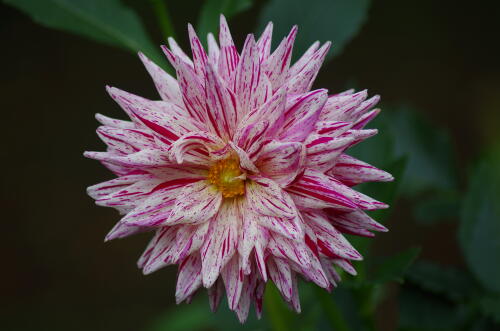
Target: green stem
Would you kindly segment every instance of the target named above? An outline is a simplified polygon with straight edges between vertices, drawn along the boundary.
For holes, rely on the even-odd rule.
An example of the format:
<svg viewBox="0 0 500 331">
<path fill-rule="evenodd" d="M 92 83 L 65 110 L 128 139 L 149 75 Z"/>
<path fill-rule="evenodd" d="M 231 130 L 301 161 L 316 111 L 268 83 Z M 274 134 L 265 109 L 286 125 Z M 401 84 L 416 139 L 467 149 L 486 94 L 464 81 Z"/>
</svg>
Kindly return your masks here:
<svg viewBox="0 0 500 331">
<path fill-rule="evenodd" d="M 169 37 L 175 38 L 175 32 L 173 27 L 172 22 L 168 9 L 166 5 L 165 0 L 150 0 L 152 6 L 157 18 L 158 23 L 162 31 L 165 41 Z"/>
<path fill-rule="evenodd" d="M 320 302 L 333 330 L 338 331 L 350 331 L 349 326 L 343 316 L 342 313 L 334 301 L 329 294 L 325 290 L 318 287 L 315 287 L 317 297 Z"/>
</svg>

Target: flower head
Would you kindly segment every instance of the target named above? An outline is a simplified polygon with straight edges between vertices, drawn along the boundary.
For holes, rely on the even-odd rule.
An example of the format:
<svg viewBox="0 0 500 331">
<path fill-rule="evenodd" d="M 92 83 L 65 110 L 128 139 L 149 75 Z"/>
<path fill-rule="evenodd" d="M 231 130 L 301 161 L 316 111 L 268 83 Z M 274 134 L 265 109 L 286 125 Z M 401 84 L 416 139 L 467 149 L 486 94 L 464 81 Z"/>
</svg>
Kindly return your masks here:
<svg viewBox="0 0 500 331">
<path fill-rule="evenodd" d="M 177 79 L 169 75 L 143 55 L 139 55 L 151 76 L 161 97 L 161 101 L 153 101 L 110 87 L 108 92 L 127 114 L 131 121 L 116 120 L 98 114 L 97 119 L 103 124 L 96 131 L 107 146 L 107 152 L 85 152 L 86 156 L 100 161 L 118 177 L 90 187 L 88 192 L 98 205 L 114 207 L 124 216 L 105 238 L 109 240 L 147 231 L 155 234 L 137 264 L 147 274 L 173 263 L 179 267 L 176 295 L 176 302 L 189 301 L 200 287 L 208 288 L 211 307 L 215 310 L 225 290 L 230 308 L 244 321 L 252 301 L 260 317 L 265 283 L 272 280 L 293 309 L 300 311 L 297 283 L 298 275 L 330 291 L 340 279 L 333 265 L 355 275 L 350 261 L 363 259 L 344 237 L 344 233 L 372 237 L 372 231 L 387 231 L 363 211 L 388 207 L 352 189 L 361 182 L 393 180 L 391 175 L 346 154 L 349 147 L 373 135 L 377 130 L 362 129 L 380 110 L 371 108 L 380 100 L 378 96 L 367 99 L 367 91 L 355 93 L 351 90 L 330 96 L 325 89 L 310 90 L 331 43 L 314 43 L 298 61 L 291 65 L 292 48 L 297 31 L 295 26 L 271 54 L 272 23 L 257 41 L 249 34 L 240 54 L 235 47 L 225 19 L 221 17 L 219 44 L 209 33 L 207 54 L 190 24 L 189 29 L 192 58 L 186 55 L 172 38 L 163 50 L 176 71 Z"/>
</svg>

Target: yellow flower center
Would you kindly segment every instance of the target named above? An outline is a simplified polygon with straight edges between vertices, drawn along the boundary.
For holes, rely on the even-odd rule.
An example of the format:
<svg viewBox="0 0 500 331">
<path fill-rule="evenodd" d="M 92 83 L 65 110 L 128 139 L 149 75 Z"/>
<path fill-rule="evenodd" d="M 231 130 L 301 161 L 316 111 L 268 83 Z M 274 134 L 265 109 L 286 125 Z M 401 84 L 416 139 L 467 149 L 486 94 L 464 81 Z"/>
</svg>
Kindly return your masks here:
<svg viewBox="0 0 500 331">
<path fill-rule="evenodd" d="M 208 177 L 209 182 L 215 186 L 222 193 L 223 197 L 229 198 L 245 194 L 245 182 L 244 175 L 241 171 L 239 165 L 239 159 L 235 157 L 232 157 L 227 159 L 218 161 L 212 165 L 209 170 Z"/>
</svg>

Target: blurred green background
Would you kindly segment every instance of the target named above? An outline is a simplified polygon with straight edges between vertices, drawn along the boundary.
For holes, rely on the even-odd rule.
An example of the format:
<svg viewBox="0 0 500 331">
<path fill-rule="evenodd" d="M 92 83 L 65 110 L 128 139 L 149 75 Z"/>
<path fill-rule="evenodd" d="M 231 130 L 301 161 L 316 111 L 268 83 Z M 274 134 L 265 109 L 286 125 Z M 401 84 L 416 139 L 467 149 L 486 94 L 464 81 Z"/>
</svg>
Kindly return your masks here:
<svg viewBox="0 0 500 331">
<path fill-rule="evenodd" d="M 1 295 L 0 329 L 5 330 L 331 330 L 500 330 L 500 47 L 498 43 L 500 5 L 496 2 L 361 0 L 209 0 L 205 1 L 61 0 L 3 0 L 0 4 L 0 39 L 2 43 L 1 108 L 3 113 L 2 202 L 3 209 Z M 119 217 L 115 211 L 96 207 L 84 191 L 87 186 L 113 177 L 99 163 L 82 158 L 83 150 L 100 150 L 104 147 L 96 138 L 94 112 L 122 119 L 124 115 L 103 90 L 106 83 L 148 98 L 158 98 L 153 85 L 134 51 L 141 49 L 166 67 L 158 48 L 172 34 L 187 51 L 187 22 L 193 23 L 201 35 L 215 30 L 219 11 L 226 13 L 237 47 L 241 47 L 247 32 L 260 33 L 267 20 L 274 20 L 276 42 L 295 24 L 300 25 L 295 56 L 317 39 L 334 41 L 330 55 L 314 85 L 335 93 L 353 87 L 382 95 L 382 112 L 373 124 L 381 133 L 355 148 L 353 154 L 396 175 L 396 183 L 365 185 L 359 189 L 393 205 L 391 209 L 374 215 L 391 230 L 370 240 L 350 238 L 367 258 L 355 264 L 359 277 L 345 277 L 341 286 L 328 295 L 309 284 L 301 284 L 302 315 L 291 314 L 278 298 L 272 287 L 267 290 L 263 321 L 253 317 L 242 327 L 224 305 L 215 316 L 209 310 L 205 294 L 200 293 L 191 305 L 174 305 L 176 267 L 170 267 L 145 277 L 134 265 L 148 240 L 148 234 L 103 244 L 103 237 Z"/>
</svg>

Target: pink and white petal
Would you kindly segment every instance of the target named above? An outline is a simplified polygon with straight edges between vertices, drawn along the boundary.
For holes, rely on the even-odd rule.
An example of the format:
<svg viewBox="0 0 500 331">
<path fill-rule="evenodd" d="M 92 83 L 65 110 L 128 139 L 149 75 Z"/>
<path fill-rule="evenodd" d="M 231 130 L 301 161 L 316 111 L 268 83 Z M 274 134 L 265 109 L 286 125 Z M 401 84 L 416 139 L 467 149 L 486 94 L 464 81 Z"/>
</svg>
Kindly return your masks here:
<svg viewBox="0 0 500 331">
<path fill-rule="evenodd" d="M 173 57 L 179 57 L 180 59 L 191 67 L 194 68 L 194 64 L 190 58 L 182 49 L 177 43 L 174 38 L 170 37 L 169 36 L 168 41 L 168 42 L 170 49 L 169 51 L 175 56 Z M 175 63 L 170 63 L 174 66 L 175 69 L 176 67 Z M 165 48 L 167 47 L 162 47 Z"/>
<path fill-rule="evenodd" d="M 149 228 L 128 226 L 120 222 L 118 222 L 110 231 L 106 236 L 104 241 L 106 242 L 111 240 L 123 238 L 132 235 L 148 231 L 150 231 L 150 229 Z"/>
<path fill-rule="evenodd" d="M 126 155 L 122 155 L 111 152 L 85 152 L 83 156 L 93 159 L 101 161 L 113 163 L 122 166 L 132 168 L 138 168 L 142 170 L 149 167 L 155 167 L 168 166 L 172 164 L 166 153 L 155 149 L 145 149 L 138 152 L 131 154 Z"/>
<path fill-rule="evenodd" d="M 289 68 L 292 55 L 293 46 L 298 29 L 297 26 L 293 26 L 288 36 L 282 41 L 278 47 L 269 57 L 263 64 L 264 72 L 268 77 L 272 87 L 273 91 L 278 90 L 284 83 L 288 73 Z"/>
<path fill-rule="evenodd" d="M 210 152 L 219 150 L 224 147 L 225 143 L 217 136 L 206 132 L 191 132 L 181 137 L 171 145 L 170 152 L 170 158 L 175 160 L 178 164 L 187 163 L 207 166 L 210 160 L 209 156 Z"/>
<path fill-rule="evenodd" d="M 184 224 L 200 224 L 208 221 L 217 213 L 222 202 L 222 194 L 205 181 L 199 181 L 194 183 L 186 185 L 179 194 L 171 212 L 170 217 L 163 223 L 167 225 Z"/>
<path fill-rule="evenodd" d="M 167 73 L 161 68 L 144 55 L 143 53 L 139 52 L 139 56 L 151 77 L 161 98 L 166 101 L 170 102 L 179 106 L 183 106 L 182 97 L 180 91 L 179 86 L 176 79 Z"/>
<path fill-rule="evenodd" d="M 264 146 L 267 140 L 266 134 L 270 127 L 270 122 L 266 120 L 263 120 L 258 122 L 249 124 L 241 129 L 237 130 L 234 140 L 237 146 L 241 147 L 248 155 L 250 159 L 254 159 L 258 154 Z"/>
<path fill-rule="evenodd" d="M 107 196 L 125 188 L 137 182 L 145 180 L 150 180 L 154 178 L 154 176 L 147 174 L 133 174 L 131 175 L 123 176 L 107 181 L 90 186 L 87 189 L 87 194 L 94 199 L 98 199 L 103 198 Z"/>
<path fill-rule="evenodd" d="M 282 187 L 290 185 L 303 170 L 306 155 L 306 151 L 304 145 L 298 142 L 282 142 L 274 140 L 265 145 L 259 154 L 258 159 L 256 163 L 260 171 L 266 176 L 270 178 Z"/>
<path fill-rule="evenodd" d="M 214 285 L 213 285 L 207 289 L 208 293 L 210 307 L 213 313 L 214 311 L 214 314 L 217 310 L 221 299 L 224 293 L 224 286 L 222 280 L 219 278 Z"/>
<path fill-rule="evenodd" d="M 354 136 L 349 135 L 335 138 L 327 136 L 311 135 L 309 141 L 306 145 L 306 161 L 305 163 L 306 167 L 312 167 L 321 172 L 325 172 L 334 167 L 337 159 L 355 140 Z"/>
<path fill-rule="evenodd" d="M 335 138 L 343 134 L 352 127 L 352 123 L 348 122 L 338 121 L 318 121 L 315 126 L 314 130 L 311 134 L 306 140 L 305 143 L 308 144 L 313 140 L 318 138 L 322 136 L 327 136 L 333 138 Z"/>
<path fill-rule="evenodd" d="M 174 263 L 171 258 L 173 252 L 175 248 L 175 238 L 178 227 L 166 227 L 162 228 L 161 232 L 147 262 L 146 263 L 143 268 L 143 273 L 146 275 L 156 271 L 166 266 Z"/>
<path fill-rule="evenodd" d="M 205 85 L 206 99 L 206 106 L 207 112 L 206 117 L 207 121 L 206 123 L 211 131 L 220 137 L 227 140 L 231 138 L 235 130 L 238 119 L 237 108 L 238 108 L 236 96 L 226 86 L 211 64 L 206 67 L 206 81 Z"/>
<path fill-rule="evenodd" d="M 357 210 L 352 212 L 344 213 L 339 213 L 332 210 L 326 210 L 328 218 L 335 224 L 348 225 L 352 227 L 363 228 L 369 230 L 382 232 L 386 232 L 389 230 L 379 223 L 374 220 L 364 212 L 361 210 Z"/>
<path fill-rule="evenodd" d="M 263 280 L 256 280 L 257 282 L 254 293 L 254 303 L 257 319 L 261 320 L 262 314 L 263 300 L 266 284 L 266 280 L 262 281 Z"/>
<path fill-rule="evenodd" d="M 322 288 L 328 289 L 330 287 L 330 283 L 318 257 L 311 251 L 309 251 L 311 266 L 310 268 L 302 269 L 302 274 L 304 274 L 309 280 L 313 282 L 317 285 Z"/>
<path fill-rule="evenodd" d="M 291 299 L 288 303 L 291 309 L 295 311 L 296 313 L 300 313 L 301 312 L 301 308 L 299 295 L 298 284 L 297 276 L 295 272 L 292 272 L 292 294 Z"/>
<path fill-rule="evenodd" d="M 346 185 L 353 186 L 365 182 L 370 182 L 374 181 L 379 182 L 391 181 L 394 179 L 392 175 L 369 164 L 348 155 L 342 154 L 337 159 L 335 165 L 327 174 L 334 177 Z"/>
<path fill-rule="evenodd" d="M 379 109 L 375 109 L 371 111 L 370 111 L 359 117 L 359 119 L 357 119 L 352 128 L 355 129 L 360 129 L 364 127 L 365 126 L 379 114 L 381 110 Z"/>
<path fill-rule="evenodd" d="M 176 251 L 172 258 L 174 262 L 175 261 L 179 261 L 192 254 L 199 250 L 205 239 L 208 231 L 209 223 L 210 222 L 206 222 L 200 225 L 185 225 L 179 228 L 176 237 Z"/>
<path fill-rule="evenodd" d="M 237 316 L 239 321 L 243 324 L 246 320 L 248 316 L 249 311 L 252 298 L 254 295 L 257 282 L 256 277 L 251 277 L 247 276 L 244 282 L 242 292 L 238 304 L 234 310 Z"/>
<path fill-rule="evenodd" d="M 310 90 L 316 77 L 327 54 L 330 48 L 331 44 L 330 42 L 326 42 L 320 49 L 315 52 L 311 58 L 303 68 L 296 74 L 290 77 L 290 78 L 286 84 L 289 93 L 302 93 L 306 92 Z"/>
<path fill-rule="evenodd" d="M 236 253 L 232 258 L 221 271 L 222 278 L 225 285 L 228 303 L 228 305 L 231 310 L 236 310 L 241 294 L 245 277 L 241 266 L 239 265 L 238 256 Z"/>
<path fill-rule="evenodd" d="M 201 270 L 201 259 L 199 254 L 194 254 L 185 258 L 179 265 L 177 282 L 176 289 L 176 304 L 178 304 L 185 300 L 189 297 L 193 295 L 196 290 L 200 287 L 202 283 Z"/>
<path fill-rule="evenodd" d="M 240 167 L 254 174 L 258 174 L 260 172 L 253 162 L 250 158 L 247 152 L 246 152 L 241 148 L 236 145 L 232 142 L 229 142 L 229 145 L 232 149 L 238 156 L 240 164 Z"/>
<path fill-rule="evenodd" d="M 220 50 L 216 40 L 215 39 L 214 35 L 210 32 L 207 36 L 208 51 L 208 55 L 209 61 L 212 65 L 217 66 L 219 57 L 220 55 Z"/>
<path fill-rule="evenodd" d="M 220 19 L 219 39 L 220 45 L 220 52 L 218 64 L 218 73 L 227 84 L 229 86 L 233 86 L 235 70 L 238 64 L 239 60 L 239 54 L 234 43 L 225 17 L 221 14 Z"/>
<path fill-rule="evenodd" d="M 115 128 L 126 129 L 133 129 L 135 128 L 135 124 L 133 122 L 116 119 L 114 119 L 98 113 L 95 113 L 95 118 L 103 125 Z"/>
<path fill-rule="evenodd" d="M 211 287 L 217 279 L 221 270 L 233 256 L 236 251 L 238 243 L 239 231 L 242 217 L 237 203 L 233 201 L 229 201 L 222 204 L 217 214 L 210 223 L 209 233 L 201 249 L 203 282 L 205 287 Z"/>
<path fill-rule="evenodd" d="M 191 48 L 192 50 L 192 57 L 195 71 L 198 76 L 205 76 L 205 69 L 208 62 L 208 58 L 204 49 L 192 25 L 188 23 L 188 30 Z"/>
<path fill-rule="evenodd" d="M 292 298 L 293 287 L 292 276 L 292 272 L 289 264 L 285 261 L 281 259 L 277 258 L 270 258 L 267 262 L 267 267 L 270 277 L 280 292 L 283 297 L 286 301 L 290 301 Z"/>
<path fill-rule="evenodd" d="M 264 177 L 252 176 L 251 181 L 246 184 L 246 197 L 249 203 L 249 207 L 255 212 L 262 215 L 290 218 L 294 218 L 298 212 L 290 196 L 283 190 L 272 180 Z"/>
<path fill-rule="evenodd" d="M 124 187 L 105 196 L 102 196 L 96 199 L 96 204 L 102 206 L 107 206 L 111 207 L 125 205 L 134 207 L 140 204 L 149 197 L 149 195 L 153 192 L 155 187 L 162 182 L 160 179 L 154 178 L 138 181 L 128 186 Z"/>
<path fill-rule="evenodd" d="M 353 276 L 356 276 L 357 274 L 356 270 L 354 268 L 349 260 L 343 259 L 333 259 L 332 262 L 341 268 L 345 271 Z"/>
<path fill-rule="evenodd" d="M 131 154 L 140 151 L 141 149 L 154 148 L 155 144 L 153 136 L 144 130 L 136 129 L 122 129 L 105 126 L 100 126 L 97 130 L 98 135 L 107 146 L 123 154 Z"/>
<path fill-rule="evenodd" d="M 269 22 L 266 27 L 264 31 L 257 42 L 257 47 L 259 55 L 259 59 L 261 63 L 262 63 L 267 60 L 270 54 L 271 47 L 272 41 L 273 23 Z"/>
<path fill-rule="evenodd" d="M 320 115 L 320 120 L 327 121 L 345 121 L 352 122 L 352 112 L 367 98 L 368 94 L 366 90 L 364 90 L 357 93 L 351 94 L 341 95 L 343 94 L 329 96 L 329 97 Z"/>
<path fill-rule="evenodd" d="M 327 276 L 329 281 L 333 287 L 337 287 L 337 284 L 340 282 L 341 278 L 338 274 L 333 265 L 333 264 L 332 260 L 327 258 L 321 257 L 320 260 L 322 266 Z"/>
<path fill-rule="evenodd" d="M 260 85 L 264 83 L 261 78 L 261 69 L 258 51 L 253 35 L 249 34 L 245 42 L 240 59 L 235 72 L 234 91 L 236 96 L 240 102 L 238 112 L 238 117 L 242 118 L 248 113 L 259 106 L 262 98 L 258 93 L 264 90 Z"/>
<path fill-rule="evenodd" d="M 250 260 L 253 251 L 257 262 L 256 263 L 264 280 L 267 280 L 267 274 L 266 272 L 263 253 L 266 246 L 268 236 L 267 231 L 260 226 L 257 221 L 260 216 L 252 211 L 248 206 L 248 202 L 243 200 L 241 209 L 246 211 L 242 213 L 242 224 L 240 238 L 238 242 L 238 251 L 240 258 L 240 263 L 246 275 L 251 270 L 251 258 Z"/>
<path fill-rule="evenodd" d="M 375 95 L 369 99 L 364 101 L 359 105 L 352 111 L 350 113 L 350 120 L 353 121 L 358 121 L 360 117 L 364 115 L 367 111 L 371 110 L 380 100 L 380 96 L 379 95 Z"/>
<path fill-rule="evenodd" d="M 317 243 L 320 253 L 321 253 L 331 258 L 340 258 L 356 260 L 362 260 L 362 256 L 356 251 L 345 237 L 330 223 L 325 215 L 319 211 L 315 213 L 304 213 L 304 218 L 307 223 L 315 232 Z"/>
<path fill-rule="evenodd" d="M 332 187 L 332 179 L 329 177 L 307 167 L 304 174 L 298 178 L 299 179 L 286 189 L 290 194 L 293 200 L 299 209 L 313 209 L 332 208 L 342 210 L 353 210 L 358 208 L 358 205 L 342 192 L 337 191 L 337 183 Z"/>
<path fill-rule="evenodd" d="M 310 268 L 311 264 L 309 258 L 308 249 L 306 245 L 300 242 L 294 241 L 284 237 L 276 234 L 272 234 L 269 239 L 268 246 L 267 245 L 268 252 L 278 258 L 286 260 L 288 259 L 295 263 L 302 268 Z"/>
<path fill-rule="evenodd" d="M 283 141 L 297 141 L 301 142 L 305 140 L 313 130 L 323 107 L 327 99 L 327 91 L 323 89 L 321 90 L 316 90 L 301 96 L 293 98 L 287 101 L 287 107 L 285 111 L 285 121 L 279 136 Z"/>
<path fill-rule="evenodd" d="M 287 80 L 294 76 L 298 75 L 304 68 L 313 58 L 320 44 L 318 40 L 312 44 L 302 56 L 291 66 L 287 76 Z"/>
<path fill-rule="evenodd" d="M 269 230 L 285 237 L 296 241 L 304 239 L 304 233 L 302 227 L 303 221 L 298 213 L 296 217 L 290 218 L 283 218 L 272 216 L 267 216 L 263 215 L 257 219 L 259 224 Z"/>
<path fill-rule="evenodd" d="M 138 269 L 142 269 L 148 261 L 159 239 L 164 231 L 166 231 L 166 228 L 161 228 L 156 230 L 154 235 L 152 239 L 149 242 L 146 248 L 142 254 L 137 262 Z"/>
</svg>

